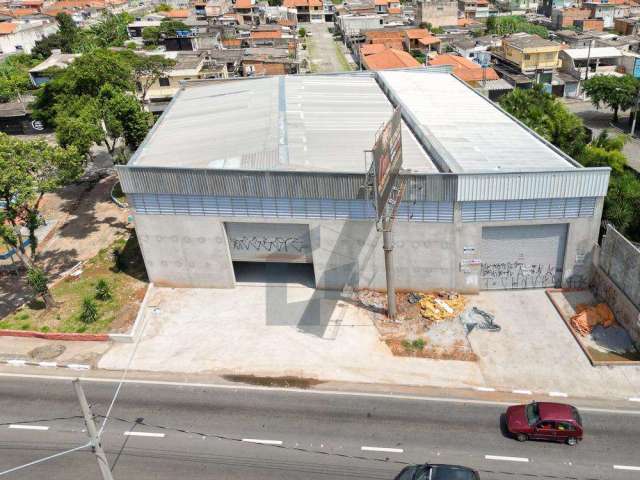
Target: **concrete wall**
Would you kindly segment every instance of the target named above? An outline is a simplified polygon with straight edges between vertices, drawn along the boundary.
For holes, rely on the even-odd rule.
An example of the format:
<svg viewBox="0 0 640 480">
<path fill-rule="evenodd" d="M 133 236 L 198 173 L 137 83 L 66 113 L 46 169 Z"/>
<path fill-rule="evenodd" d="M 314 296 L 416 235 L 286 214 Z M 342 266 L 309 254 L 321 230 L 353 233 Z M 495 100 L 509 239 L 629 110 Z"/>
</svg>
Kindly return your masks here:
<svg viewBox="0 0 640 480">
<path fill-rule="evenodd" d="M 417 5 L 416 12 L 416 21 L 418 25 L 422 23 L 430 23 L 433 27 L 456 26 L 458 19 L 458 5 L 456 0 L 452 1 L 448 0 L 420 0 Z"/>
<path fill-rule="evenodd" d="M 239 217 L 224 218 L 201 216 L 138 215 L 134 216 L 137 231 L 150 280 L 159 286 L 232 288 L 235 282 L 228 242 L 224 228 L 224 222 L 281 223 L 296 223 L 308 225 L 317 287 L 323 289 L 363 288 L 384 289 L 386 284 L 381 234 L 370 221 L 353 221 L 298 219 L 274 219 Z M 584 286 L 588 281 L 591 263 L 590 252 L 597 239 L 599 221 L 602 204 L 600 199 L 595 217 L 483 223 L 461 223 L 459 205 L 454 206 L 454 223 L 396 222 L 394 226 L 394 252 L 397 288 L 408 290 L 453 289 L 466 293 L 478 292 L 480 284 L 480 252 L 483 226 L 502 226 L 564 223 L 569 225 L 564 265 L 563 286 Z"/>
</svg>

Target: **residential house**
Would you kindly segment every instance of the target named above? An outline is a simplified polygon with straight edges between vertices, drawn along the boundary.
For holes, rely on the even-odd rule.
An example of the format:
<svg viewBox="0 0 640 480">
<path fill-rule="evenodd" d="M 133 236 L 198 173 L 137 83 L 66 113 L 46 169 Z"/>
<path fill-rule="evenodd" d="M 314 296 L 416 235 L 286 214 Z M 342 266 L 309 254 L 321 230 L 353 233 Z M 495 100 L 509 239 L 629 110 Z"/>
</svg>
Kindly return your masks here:
<svg viewBox="0 0 640 480">
<path fill-rule="evenodd" d="M 448 65 L 452 67 L 452 73 L 466 83 L 474 87 L 480 86 L 488 81 L 494 81 L 500 79 L 497 73 L 493 68 L 489 67 L 483 68 L 479 64 L 460 56 L 448 54 L 441 54 L 427 61 L 429 66 L 433 66 Z"/>
<path fill-rule="evenodd" d="M 559 55 L 561 48 L 560 44 L 543 38 L 537 35 L 525 33 L 516 33 L 502 39 L 502 48 L 500 52 L 492 53 L 500 61 L 509 63 L 516 67 L 523 74 L 527 75 L 534 74 L 539 76 L 539 81 L 550 80 L 552 72 L 560 66 Z"/>
<path fill-rule="evenodd" d="M 617 18 L 614 22 L 614 27 L 615 31 L 621 35 L 634 35 L 638 33 L 639 29 L 639 18 Z"/>
<path fill-rule="evenodd" d="M 298 73 L 298 68 L 299 62 L 292 57 L 289 49 L 268 47 L 258 47 L 245 49 L 242 65 L 243 76 L 248 77 L 270 75 L 285 75 Z"/>
<path fill-rule="evenodd" d="M 334 22 L 336 17 L 336 7 L 332 0 L 323 0 L 323 13 L 325 22 Z"/>
<path fill-rule="evenodd" d="M 538 0 L 496 0 L 495 4 L 500 11 L 507 12 L 537 12 L 540 7 Z"/>
<path fill-rule="evenodd" d="M 177 9 L 175 10 L 171 10 L 166 12 L 162 12 L 159 14 L 168 19 L 181 21 L 186 19 L 190 17 L 195 14 L 189 9 Z"/>
<path fill-rule="evenodd" d="M 486 52 L 493 48 L 500 48 L 502 44 L 501 37 L 493 35 L 487 35 L 487 36 L 471 38 L 466 36 L 461 38 L 455 39 L 449 42 L 449 47 L 460 56 L 474 61 L 482 52 Z"/>
<path fill-rule="evenodd" d="M 602 19 L 593 19 L 589 18 L 589 19 L 574 20 L 574 25 L 577 31 L 583 32 L 590 31 L 603 31 L 604 23 Z"/>
<path fill-rule="evenodd" d="M 630 16 L 629 15 L 630 6 L 625 3 L 628 0 L 591 0 L 583 3 L 583 7 L 588 8 L 591 12 L 590 18 L 602 19 L 605 28 L 613 28 L 615 23 L 615 18 L 622 18 Z"/>
<path fill-rule="evenodd" d="M 435 27 L 456 26 L 458 19 L 458 4 L 457 0 L 416 0 L 416 24 L 421 25 L 424 23 L 428 23 Z"/>
<path fill-rule="evenodd" d="M 574 30 L 560 30 L 552 34 L 553 39 L 566 45 L 570 48 L 578 48 L 587 46 L 595 41 L 596 37 L 593 32 L 578 32 Z"/>
<path fill-rule="evenodd" d="M 346 15 L 340 15 L 336 17 L 336 24 L 339 30 L 347 42 L 347 44 L 356 43 L 364 40 L 363 32 L 373 29 L 378 29 L 384 27 L 384 18 L 374 14 L 372 15 L 360 15 L 348 14 Z"/>
<path fill-rule="evenodd" d="M 362 64 L 366 69 L 375 71 L 391 69 L 406 68 L 420 68 L 424 66 L 408 53 L 403 51 L 392 48 L 388 48 L 378 53 L 374 53 L 369 55 L 365 55 L 362 59 Z"/>
<path fill-rule="evenodd" d="M 20 21 L 4 22 L 0 23 L 0 54 L 20 53 L 23 52 L 29 54 L 37 41 L 58 31 L 57 23 L 49 19 L 35 21 Z"/>
<path fill-rule="evenodd" d="M 316 23 L 325 21 L 323 0 L 283 0 L 283 6 L 295 10 L 297 22 L 299 23 L 312 22 Z"/>
<path fill-rule="evenodd" d="M 236 14 L 242 18 L 242 22 L 246 24 L 253 24 L 257 23 L 258 16 L 258 12 L 257 7 L 255 0 L 236 0 L 235 4 L 233 8 Z"/>
<path fill-rule="evenodd" d="M 589 48 L 568 49 L 561 50 L 560 57 L 562 64 L 560 71 L 563 75 L 564 85 L 564 97 L 577 97 L 580 93 L 580 82 L 597 75 L 621 75 L 624 68 L 620 65 L 624 53 L 613 47 L 595 47 Z"/>
<path fill-rule="evenodd" d="M 563 10 L 561 9 L 576 7 L 580 7 L 582 0 L 542 0 L 542 3 L 539 8 L 539 12 L 547 17 L 551 17 L 553 10 L 558 9 Z"/>
<path fill-rule="evenodd" d="M 364 31 L 364 44 L 381 44 L 389 48 L 393 48 L 399 50 L 404 50 L 405 29 L 388 29 L 385 28 L 381 29 Z"/>
<path fill-rule="evenodd" d="M 551 14 L 551 21 L 554 29 L 559 30 L 569 27 L 574 27 L 574 20 L 590 19 L 591 11 L 592 10 L 584 8 L 562 8 L 560 9 L 554 9 Z"/>
<path fill-rule="evenodd" d="M 161 20 L 137 20 L 127 25 L 127 29 L 129 38 L 134 39 L 142 39 L 144 29 L 151 27 L 158 28 L 161 24 Z"/>
<path fill-rule="evenodd" d="M 409 52 L 413 50 L 418 50 L 428 55 L 431 52 L 435 52 L 439 53 L 441 50 L 441 42 L 439 38 L 429 33 L 429 31 L 425 29 L 413 29 L 404 30 L 404 37 L 403 39 L 404 49 Z"/>
<path fill-rule="evenodd" d="M 375 9 L 377 14 L 401 13 L 400 6 L 400 2 L 397 0 L 374 0 Z"/>
<path fill-rule="evenodd" d="M 36 87 L 38 87 L 50 81 L 52 77 L 52 73 L 57 70 L 64 69 L 70 65 L 81 54 L 71 54 L 63 53 L 58 49 L 54 49 L 49 57 L 31 69 L 29 71 L 29 76 L 32 84 Z"/>
<path fill-rule="evenodd" d="M 488 18 L 489 14 L 489 5 L 488 0 L 458 0 L 458 9 L 463 18 L 468 19 L 484 19 Z"/>
</svg>

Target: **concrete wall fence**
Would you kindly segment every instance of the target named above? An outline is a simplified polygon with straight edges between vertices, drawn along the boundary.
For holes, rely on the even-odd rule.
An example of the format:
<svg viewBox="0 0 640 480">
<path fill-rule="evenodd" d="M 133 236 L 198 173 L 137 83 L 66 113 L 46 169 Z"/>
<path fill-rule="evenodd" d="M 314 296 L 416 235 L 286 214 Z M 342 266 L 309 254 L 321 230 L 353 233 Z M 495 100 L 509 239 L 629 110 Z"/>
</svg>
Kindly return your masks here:
<svg viewBox="0 0 640 480">
<path fill-rule="evenodd" d="M 597 297 L 607 302 L 618 320 L 627 330 L 636 343 L 640 343 L 640 249 L 618 232 L 612 225 L 608 224 L 602 243 L 594 256 L 595 264 L 593 271 L 591 285 Z"/>
</svg>

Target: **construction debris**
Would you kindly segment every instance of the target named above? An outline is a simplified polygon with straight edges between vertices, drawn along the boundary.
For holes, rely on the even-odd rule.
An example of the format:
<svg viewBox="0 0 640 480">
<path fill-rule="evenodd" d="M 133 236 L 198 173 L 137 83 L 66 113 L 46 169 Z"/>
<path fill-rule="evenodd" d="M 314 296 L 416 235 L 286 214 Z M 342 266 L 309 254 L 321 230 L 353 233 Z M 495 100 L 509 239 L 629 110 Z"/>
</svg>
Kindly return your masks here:
<svg viewBox="0 0 640 480">
<path fill-rule="evenodd" d="M 421 315 L 428 320 L 436 321 L 440 321 L 458 316 L 464 310 L 466 303 L 466 299 L 458 294 L 454 297 L 447 295 L 445 300 L 434 295 L 430 294 L 422 295 L 422 299 L 418 303 Z"/>
<path fill-rule="evenodd" d="M 617 323 L 613 313 L 606 303 L 601 303 L 594 306 L 580 304 L 576 306 L 576 314 L 572 316 L 570 322 L 572 326 L 581 336 L 588 336 L 597 325 L 601 325 L 605 328 L 608 328 Z"/>
<path fill-rule="evenodd" d="M 492 332 L 497 332 L 501 331 L 501 327 L 495 323 L 495 316 L 492 314 L 474 306 L 471 310 L 465 312 L 461 317 L 462 322 L 465 326 L 467 335 L 476 327 L 480 329 Z"/>
</svg>

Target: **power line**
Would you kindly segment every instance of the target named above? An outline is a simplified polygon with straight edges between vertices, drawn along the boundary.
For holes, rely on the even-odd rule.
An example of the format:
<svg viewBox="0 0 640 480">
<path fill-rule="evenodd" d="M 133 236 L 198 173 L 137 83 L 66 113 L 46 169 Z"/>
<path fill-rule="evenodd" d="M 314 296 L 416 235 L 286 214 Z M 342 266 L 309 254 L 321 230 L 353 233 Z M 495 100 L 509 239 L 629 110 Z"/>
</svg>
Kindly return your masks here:
<svg viewBox="0 0 640 480">
<path fill-rule="evenodd" d="M 25 464 L 0 472 L 0 477 L 20 470 L 26 468 L 30 467 L 61 456 L 70 453 L 84 449 L 91 446 L 91 442 L 88 443 L 62 452 L 61 452 L 33 461 L 29 463 Z"/>
</svg>

